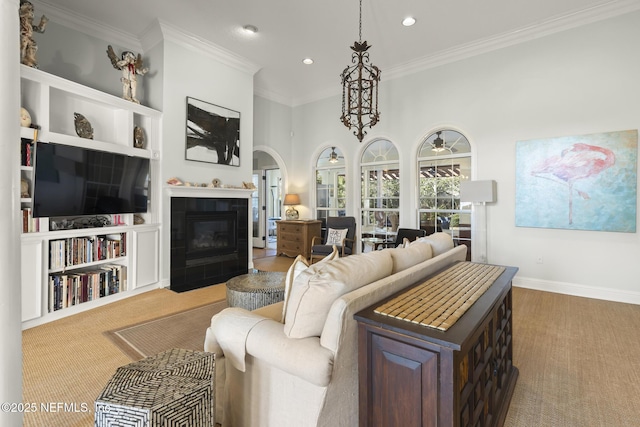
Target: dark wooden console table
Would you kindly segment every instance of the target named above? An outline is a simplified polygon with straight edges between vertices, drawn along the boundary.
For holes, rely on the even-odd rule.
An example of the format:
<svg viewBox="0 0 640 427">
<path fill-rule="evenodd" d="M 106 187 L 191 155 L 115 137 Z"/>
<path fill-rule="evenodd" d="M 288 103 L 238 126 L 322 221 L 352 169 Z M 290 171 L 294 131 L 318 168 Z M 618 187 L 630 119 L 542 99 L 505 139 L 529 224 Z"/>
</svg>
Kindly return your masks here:
<svg viewBox="0 0 640 427">
<path fill-rule="evenodd" d="M 456 427 L 477 426 L 493 427 L 503 425 L 519 371 L 513 364 L 512 339 L 512 280 L 518 269 L 506 266 L 503 271 L 470 307 L 445 331 L 374 312 L 387 302 L 404 294 L 426 281 L 421 281 L 356 314 L 359 331 L 359 410 L 360 426 L 401 426 L 405 427 L 448 426 Z M 450 267 L 431 276 L 435 276 L 450 269 Z"/>
</svg>

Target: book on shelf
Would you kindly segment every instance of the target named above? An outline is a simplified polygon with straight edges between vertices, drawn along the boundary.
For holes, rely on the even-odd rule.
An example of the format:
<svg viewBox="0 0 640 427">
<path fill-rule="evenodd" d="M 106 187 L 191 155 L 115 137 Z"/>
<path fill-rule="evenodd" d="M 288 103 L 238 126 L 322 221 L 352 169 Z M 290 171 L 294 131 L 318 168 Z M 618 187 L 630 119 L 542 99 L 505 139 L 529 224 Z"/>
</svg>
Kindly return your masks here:
<svg viewBox="0 0 640 427">
<path fill-rule="evenodd" d="M 21 166 L 27 166 L 31 167 L 34 163 L 33 162 L 34 144 L 32 140 L 24 138 L 21 139 Z"/>
<path fill-rule="evenodd" d="M 49 241 L 50 269 L 53 270 L 95 262 L 124 257 L 126 254 L 126 233 L 119 233 L 119 240 L 108 239 L 106 235 L 76 237 L 53 240 Z"/>
<path fill-rule="evenodd" d="M 40 218 L 34 218 L 32 214 L 32 208 L 22 208 L 22 232 L 25 233 L 40 232 Z"/>
<path fill-rule="evenodd" d="M 48 302 L 48 311 L 51 312 L 66 308 L 86 302 L 97 300 L 97 299 L 122 292 L 127 290 L 127 282 L 126 267 L 119 265 L 105 265 L 97 269 L 69 274 L 64 273 L 52 274 L 49 277 Z"/>
</svg>

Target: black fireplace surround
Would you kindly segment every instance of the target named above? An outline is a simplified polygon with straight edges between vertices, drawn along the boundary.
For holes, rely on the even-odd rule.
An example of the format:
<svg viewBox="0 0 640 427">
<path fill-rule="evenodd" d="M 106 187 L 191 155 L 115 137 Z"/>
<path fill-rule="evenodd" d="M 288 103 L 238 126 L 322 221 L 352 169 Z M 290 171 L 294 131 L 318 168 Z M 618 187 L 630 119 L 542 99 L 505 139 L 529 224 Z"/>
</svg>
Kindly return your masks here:
<svg viewBox="0 0 640 427">
<path fill-rule="evenodd" d="M 248 216 L 248 198 L 199 198 L 171 197 L 171 262 L 170 289 L 177 292 L 182 292 L 224 282 L 231 278 L 248 272 L 248 245 L 249 241 Z"/>
</svg>

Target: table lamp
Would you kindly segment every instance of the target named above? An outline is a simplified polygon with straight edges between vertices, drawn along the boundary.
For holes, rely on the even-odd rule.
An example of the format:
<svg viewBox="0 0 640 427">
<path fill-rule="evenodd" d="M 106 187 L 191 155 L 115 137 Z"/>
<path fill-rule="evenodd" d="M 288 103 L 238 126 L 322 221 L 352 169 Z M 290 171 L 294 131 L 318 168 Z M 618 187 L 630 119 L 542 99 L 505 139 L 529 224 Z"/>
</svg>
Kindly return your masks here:
<svg viewBox="0 0 640 427">
<path fill-rule="evenodd" d="M 285 194 L 283 205 L 290 207 L 286 211 L 286 220 L 296 220 L 299 218 L 299 214 L 297 210 L 293 206 L 301 204 L 300 199 L 298 194 L 293 193 Z"/>
</svg>

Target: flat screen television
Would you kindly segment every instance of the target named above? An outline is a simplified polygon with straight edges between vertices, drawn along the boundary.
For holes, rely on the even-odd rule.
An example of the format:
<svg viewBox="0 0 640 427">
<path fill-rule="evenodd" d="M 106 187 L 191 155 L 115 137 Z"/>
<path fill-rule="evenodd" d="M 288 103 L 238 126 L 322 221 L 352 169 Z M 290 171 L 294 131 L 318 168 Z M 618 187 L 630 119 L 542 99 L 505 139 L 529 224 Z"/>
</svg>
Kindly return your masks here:
<svg viewBox="0 0 640 427">
<path fill-rule="evenodd" d="M 34 217 L 68 217 L 88 215 L 137 213 L 147 212 L 149 185 L 149 171 L 150 163 L 148 159 L 54 143 L 37 142 L 34 171 L 33 199 L 32 208 Z"/>
</svg>

